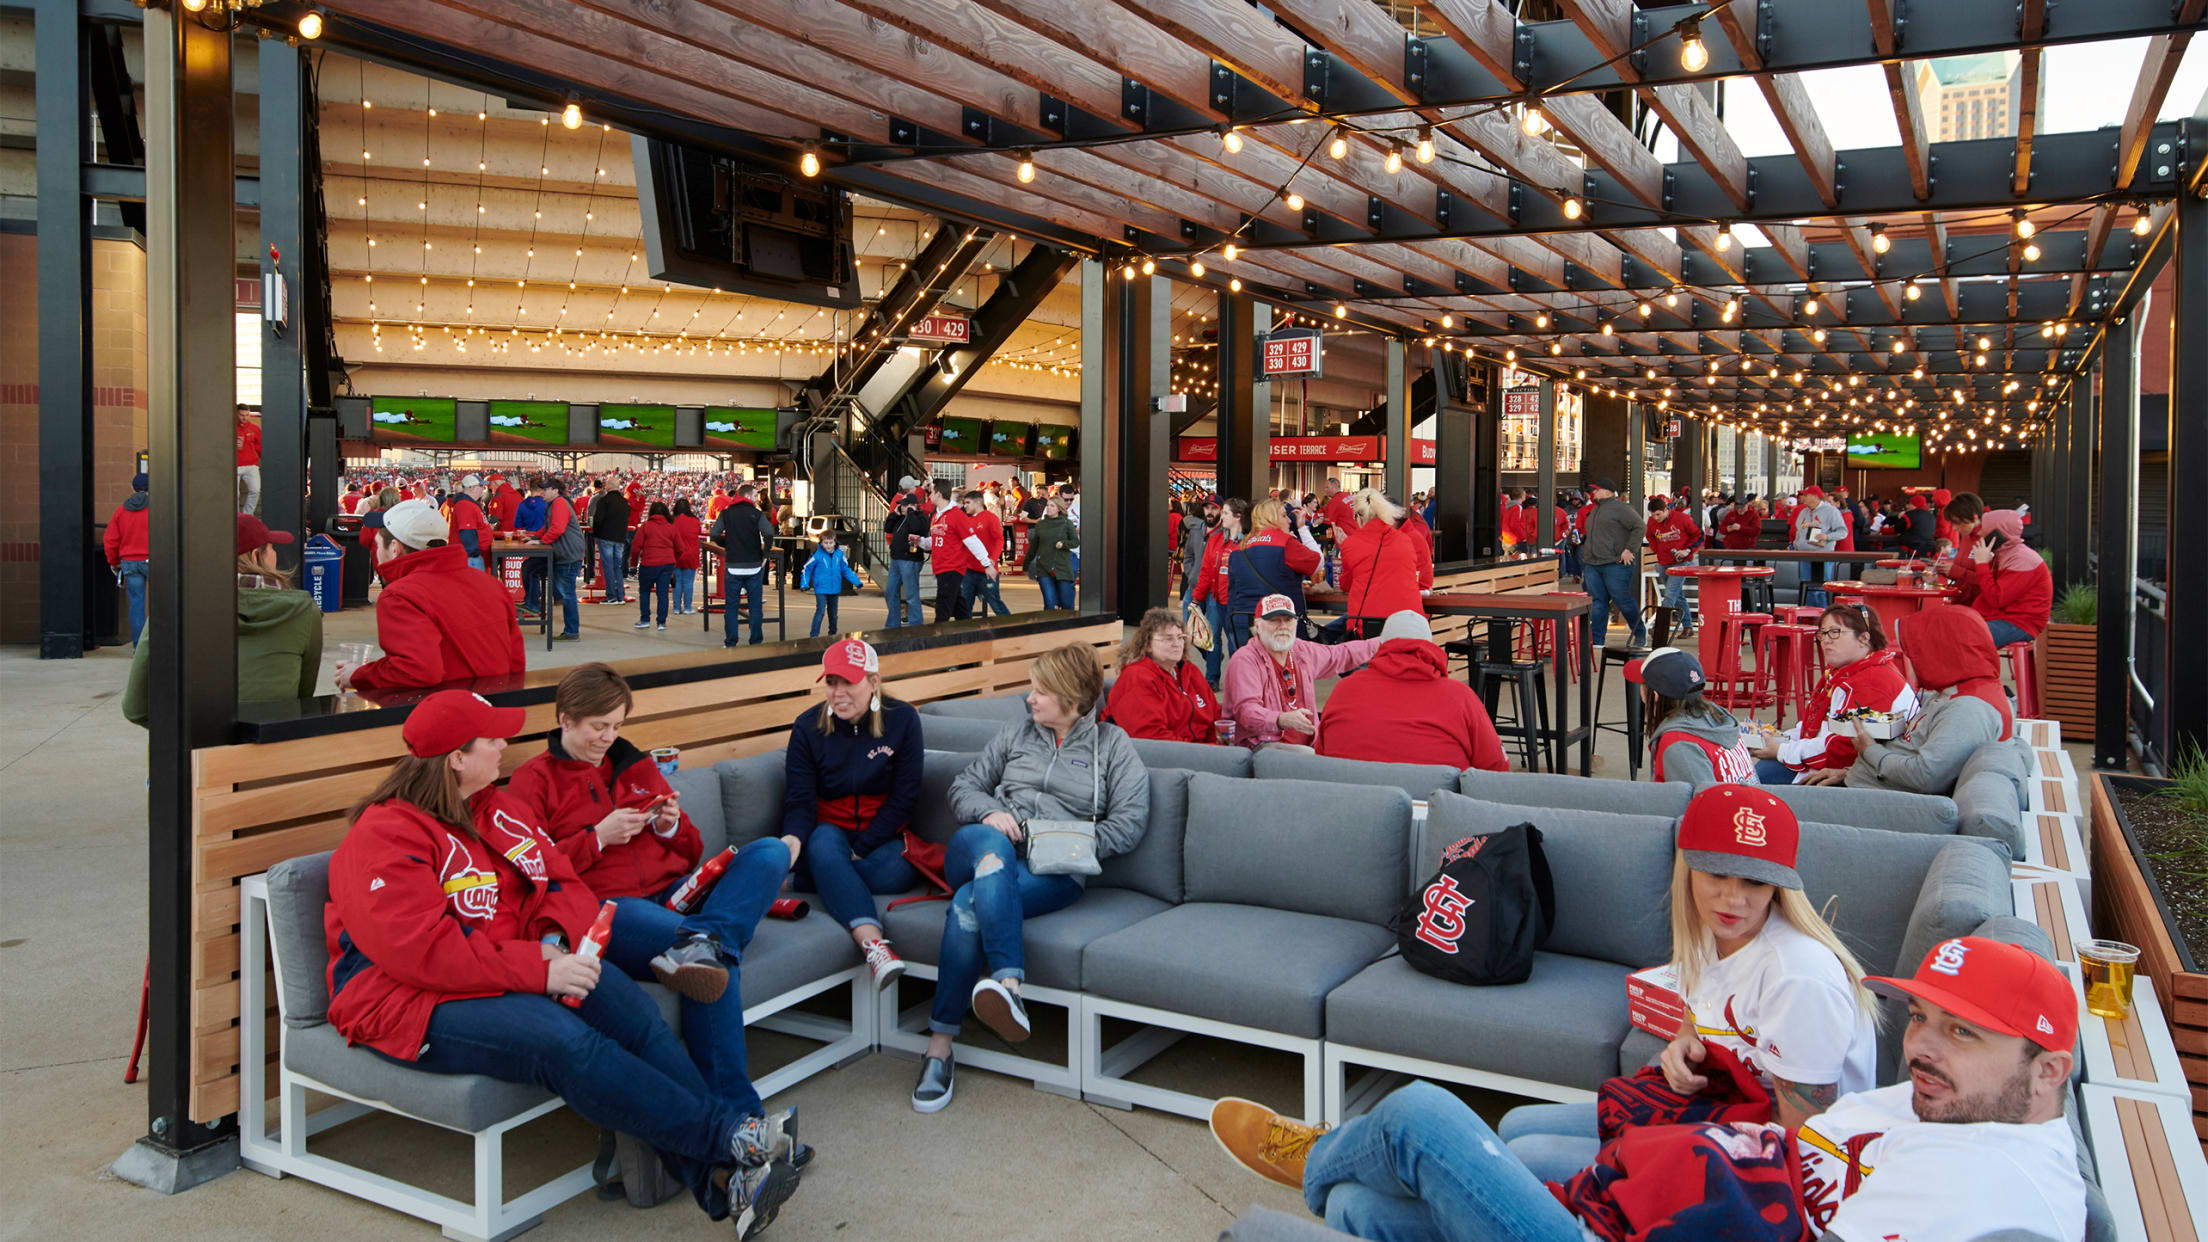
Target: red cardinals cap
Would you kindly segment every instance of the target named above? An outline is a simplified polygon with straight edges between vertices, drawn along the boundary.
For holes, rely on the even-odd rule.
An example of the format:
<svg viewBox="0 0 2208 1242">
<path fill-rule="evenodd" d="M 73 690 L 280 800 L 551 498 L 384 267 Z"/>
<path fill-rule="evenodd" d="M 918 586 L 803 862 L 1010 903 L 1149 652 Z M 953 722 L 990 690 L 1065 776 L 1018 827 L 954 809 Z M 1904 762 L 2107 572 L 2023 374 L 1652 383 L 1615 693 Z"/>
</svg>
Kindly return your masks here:
<svg viewBox="0 0 2208 1242">
<path fill-rule="evenodd" d="M 1706 787 L 1691 799 L 1680 819 L 1677 846 L 1691 869 L 1713 875 L 1732 876 L 1799 892 L 1804 887 L 1795 867 L 1799 842 L 1799 824 L 1791 807 L 1771 792 L 1753 785 L 1723 784 Z"/>
<path fill-rule="evenodd" d="M 824 652 L 821 673 L 816 682 L 832 675 L 849 682 L 861 681 L 868 675 L 878 674 L 880 667 L 878 654 L 872 646 L 860 639 L 850 638 L 833 644 Z"/>
<path fill-rule="evenodd" d="M 476 739 L 486 737 L 509 738 L 523 731 L 526 715 L 523 708 L 497 708 L 476 693 L 459 690 L 434 692 L 414 707 L 401 732 L 411 754 L 422 758 L 453 752 Z"/>
<path fill-rule="evenodd" d="M 1812 496 L 1822 499 L 1824 494 L 1823 490 L 1818 486 L 1813 484 L 1804 487 L 1800 489 L 1800 495 L 1808 496 Z"/>
<path fill-rule="evenodd" d="M 2051 1051 L 2068 1051 L 2074 1046 L 2078 1022 L 2076 991 L 2059 967 L 2020 946 L 1975 936 L 1947 940 L 1933 946 L 1912 978 L 1866 977 L 1863 984 L 1874 993 L 1892 998 L 1915 998 L 1934 1004 L 1974 1025 L 2022 1038 Z"/>
<path fill-rule="evenodd" d="M 292 544 L 296 538 L 287 531 L 270 530 L 256 515 L 241 513 L 236 516 L 236 554 L 243 556 L 269 544 Z"/>
<path fill-rule="evenodd" d="M 1293 601 L 1285 595 L 1275 593 L 1263 598 L 1255 614 L 1258 618 L 1266 618 L 1283 615 L 1297 616 L 1297 610 Z"/>
</svg>

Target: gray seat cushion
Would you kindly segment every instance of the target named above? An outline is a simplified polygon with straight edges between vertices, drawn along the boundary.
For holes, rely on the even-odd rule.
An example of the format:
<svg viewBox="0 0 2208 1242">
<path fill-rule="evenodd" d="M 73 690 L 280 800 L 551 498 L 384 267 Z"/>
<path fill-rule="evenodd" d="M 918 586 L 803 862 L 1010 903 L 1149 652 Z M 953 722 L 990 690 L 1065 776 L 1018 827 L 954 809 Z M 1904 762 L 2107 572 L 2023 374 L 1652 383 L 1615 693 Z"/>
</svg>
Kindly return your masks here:
<svg viewBox="0 0 2208 1242">
<path fill-rule="evenodd" d="M 989 698 L 967 698 L 936 700 L 920 705 L 919 709 L 924 715 L 991 719 L 1007 723 L 1026 719 L 1028 715 L 1026 696 L 1024 692 L 1014 695 Z"/>
<path fill-rule="evenodd" d="M 683 811 L 697 828 L 703 845 L 702 858 L 710 858 L 727 846 L 727 822 L 721 772 L 717 765 L 679 770 L 668 778 L 668 783 L 678 796 Z"/>
<path fill-rule="evenodd" d="M 930 842 L 945 843 L 963 825 L 951 811 L 950 792 L 951 782 L 975 762 L 977 756 L 971 753 L 930 751 L 924 755 L 922 789 L 909 826 L 915 834 Z"/>
<path fill-rule="evenodd" d="M 1131 852 L 1102 859 L 1102 872 L 1087 883 L 1091 890 L 1112 888 L 1134 890 L 1169 904 L 1178 904 L 1185 896 L 1183 853 L 1187 815 L 1188 782 L 1192 774 L 1184 770 L 1154 767 L 1148 769 L 1149 810 L 1143 835 Z"/>
<path fill-rule="evenodd" d="M 1092 942 L 1170 909 L 1167 903 L 1139 892 L 1107 888 L 1090 890 L 1068 908 L 1022 922 L 1026 977 L 1036 985 L 1070 991 L 1081 990 L 1083 953 Z M 941 938 L 950 903 L 946 901 L 927 901 L 902 906 L 886 915 L 885 932 L 901 956 L 911 961 L 933 966 L 939 964 Z"/>
<path fill-rule="evenodd" d="M 284 1044 L 284 1063 L 292 1072 L 308 1076 L 357 1097 L 462 1132 L 478 1132 L 554 1097 L 539 1086 L 511 1083 L 479 1075 L 430 1073 L 393 1062 L 363 1047 L 349 1047 L 341 1034 L 325 1023 L 287 1032 Z"/>
<path fill-rule="evenodd" d="M 1256 906 L 1197 902 L 1176 907 L 1090 943 L 1082 960 L 1083 989 L 1090 995 L 1303 1038 L 1321 1037 L 1326 996 L 1394 945 L 1392 933 L 1370 923 Z M 1617 1009 L 1623 1014 L 1621 982 Z"/>
<path fill-rule="evenodd" d="M 848 931 L 836 924 L 816 898 L 811 900 L 811 912 L 801 920 L 761 919 L 751 943 L 745 948 L 739 967 L 743 1004 L 750 1007 L 860 963 L 862 958 Z M 883 905 L 894 897 L 876 898 Z"/>
<path fill-rule="evenodd" d="M 1666 1041 L 1638 1027 L 1632 1027 L 1619 1049 L 1618 1072 L 1621 1076 L 1630 1076 L 1644 1067 L 1657 1061 Z"/>
<path fill-rule="evenodd" d="M 1619 1050 L 1629 1028 L 1624 1000 L 1628 968 L 1611 963 L 1551 953 L 1536 953 L 1530 978 L 1522 984 L 1471 988 L 1422 974 L 1397 956 L 1373 963 L 1327 996 L 1326 1036 L 1330 1043 L 1419 1058 L 1591 1090 L 1619 1072 Z"/>
<path fill-rule="evenodd" d="M 1766 787 L 1769 792 L 1790 804 L 1800 820 L 1878 828 L 1893 831 L 1935 834 L 1954 834 L 1959 818 L 1955 802 L 1945 797 L 1895 791 L 1826 786 L 1787 785 Z"/>
<path fill-rule="evenodd" d="M 1454 788 L 1460 770 L 1444 765 L 1371 762 L 1308 754 L 1268 747 L 1254 753 L 1252 771 L 1258 779 L 1295 779 L 1343 784 L 1391 786 L 1401 788 L 1415 800 L 1425 800 L 1437 789 Z"/>
<path fill-rule="evenodd" d="M 1170 767 L 1231 777 L 1248 777 L 1251 773 L 1251 759 L 1249 750 L 1238 746 L 1226 746 L 1143 738 L 1131 739 L 1136 753 L 1147 766 Z"/>
<path fill-rule="evenodd" d="M 1465 795 L 1489 801 L 1528 806 L 1572 808 L 1621 814 L 1656 815 L 1675 818 L 1683 811 L 1692 791 L 1685 782 L 1633 782 L 1554 774 L 1488 771 L 1470 768 L 1459 777 L 1458 790 Z"/>
<path fill-rule="evenodd" d="M 1923 916 L 1929 928 L 1963 928 L 1946 934 L 1965 934 L 1994 913 L 2007 913 L 2014 904 L 1999 851 L 1986 842 L 1840 825 L 1804 823 L 1797 865 L 1809 903 L 1819 910 L 1869 973 L 1910 975 L 1936 936 L 1923 939 L 1913 927 L 1939 859 L 1953 850 L 1966 863 L 1984 864 L 1962 874 L 1998 880 L 1998 903 L 1988 908 L 1985 888 L 1968 884 L 1930 894 L 1935 903 Z M 1909 944 L 1919 945 L 1911 956 Z"/>
<path fill-rule="evenodd" d="M 1441 851 L 1460 838 L 1489 834 L 1526 821 L 1541 830 L 1557 898 L 1556 922 L 1546 948 L 1552 953 L 1594 958 L 1639 969 L 1666 961 L 1670 955 L 1669 892 L 1672 870 L 1674 827 L 1670 819 L 1648 815 L 1623 815 L 1573 808 L 1506 805 L 1440 790 L 1431 801 L 1412 869 L 1412 885 L 1421 883 L 1438 869 Z"/>
<path fill-rule="evenodd" d="M 323 913 L 328 900 L 328 875 L 332 851 L 282 861 L 267 871 L 269 930 L 280 968 L 277 979 L 284 1022 L 295 1029 L 324 1024 L 328 1010 L 327 969 L 330 957 Z"/>
<path fill-rule="evenodd" d="M 1199 773 L 1190 778 L 1185 859 L 1188 901 L 1241 904 L 1386 925 L 1409 893 L 1408 869 L 1411 799 L 1399 789 L 1335 785 L 1302 781 L 1252 782 Z"/>
<path fill-rule="evenodd" d="M 977 717 L 923 714 L 920 722 L 925 748 L 953 752 L 977 753 L 1013 722 Z"/>
</svg>

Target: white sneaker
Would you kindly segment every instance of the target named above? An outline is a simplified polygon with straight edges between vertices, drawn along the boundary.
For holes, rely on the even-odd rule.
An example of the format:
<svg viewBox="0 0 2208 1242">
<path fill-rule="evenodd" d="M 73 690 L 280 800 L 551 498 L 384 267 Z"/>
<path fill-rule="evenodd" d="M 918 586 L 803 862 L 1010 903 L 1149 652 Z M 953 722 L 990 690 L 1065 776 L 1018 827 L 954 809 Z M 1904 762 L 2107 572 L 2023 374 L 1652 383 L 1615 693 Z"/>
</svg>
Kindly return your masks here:
<svg viewBox="0 0 2208 1242">
<path fill-rule="evenodd" d="M 633 628 L 640 629 L 650 629 L 652 622 L 641 620 L 634 624 Z"/>
<path fill-rule="evenodd" d="M 985 978 L 976 982 L 970 998 L 970 1005 L 975 1015 L 1007 1042 L 1016 1043 L 1026 1040 L 1031 1032 L 1031 1027 L 1019 994 L 994 978 Z"/>
<path fill-rule="evenodd" d="M 667 625 L 665 623 L 661 623 L 656 626 L 657 630 L 663 631 L 667 629 Z"/>
<path fill-rule="evenodd" d="M 895 982 L 906 971 L 906 965 L 898 954 L 891 948 L 890 943 L 886 938 L 878 938 L 866 945 L 865 960 L 870 970 L 873 984 L 878 991 Z"/>
</svg>

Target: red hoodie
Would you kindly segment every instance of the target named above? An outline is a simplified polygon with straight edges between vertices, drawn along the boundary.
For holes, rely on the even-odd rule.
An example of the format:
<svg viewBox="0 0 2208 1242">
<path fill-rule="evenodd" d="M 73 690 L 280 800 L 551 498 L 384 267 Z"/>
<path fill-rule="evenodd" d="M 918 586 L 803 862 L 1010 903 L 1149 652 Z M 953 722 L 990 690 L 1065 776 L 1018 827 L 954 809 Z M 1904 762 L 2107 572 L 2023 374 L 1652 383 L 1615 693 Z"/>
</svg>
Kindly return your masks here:
<svg viewBox="0 0 2208 1242">
<path fill-rule="evenodd" d="M 635 564 L 640 567 L 672 566 L 678 563 L 680 552 L 674 523 L 666 517 L 653 516 L 637 527 L 633 535 L 630 554 Z"/>
<path fill-rule="evenodd" d="M 511 531 L 515 529 L 515 518 L 521 503 L 521 497 L 516 490 L 502 481 L 490 495 L 491 513 L 497 529 Z"/>
<path fill-rule="evenodd" d="M 325 925 L 328 953 L 329 1020 L 347 1039 L 408 1062 L 420 1056 L 432 1010 L 443 1001 L 545 991 L 548 971 L 539 938 L 555 932 L 577 946 L 594 918 L 597 901 L 525 811 L 494 786 L 470 799 L 474 833 L 454 830 L 408 802 L 388 800 L 367 808 L 348 830 L 331 859 Z"/>
<path fill-rule="evenodd" d="M 1194 659 L 1182 659 L 1176 677 L 1170 677 L 1155 659 L 1143 658 L 1124 666 L 1113 686 L 1102 719 L 1117 725 L 1131 737 L 1210 743 L 1212 725 L 1220 716 L 1219 704 Z"/>
<path fill-rule="evenodd" d="M 236 430 L 236 464 L 241 467 L 256 466 L 260 463 L 262 448 L 262 433 L 258 424 L 244 417 L 239 417 Z"/>
<path fill-rule="evenodd" d="M 2001 740 L 2013 737 L 2014 715 L 2000 681 L 1999 655 L 1982 618 L 1969 608 L 1938 603 L 1902 620 L 1899 627 L 1901 652 L 1908 659 L 1919 686 L 1926 691 L 1951 690 L 1954 695 L 1977 697 L 1995 708 L 2002 722 Z"/>
<path fill-rule="evenodd" d="M 603 849 L 594 827 L 615 808 L 644 809 L 673 791 L 647 752 L 623 739 L 617 739 L 597 767 L 566 756 L 556 729 L 549 734 L 547 750 L 524 763 L 509 779 L 507 793 L 541 822 L 546 833 L 592 892 L 603 898 L 656 896 L 678 881 L 697 864 L 703 849 L 700 834 L 685 812 L 672 832 L 660 836 L 654 821 L 622 845 Z"/>
<path fill-rule="evenodd" d="M 1753 549 L 1760 534 L 1763 517 L 1747 507 L 1737 507 L 1725 516 L 1718 524 L 1723 546 L 1729 549 Z"/>
<path fill-rule="evenodd" d="M 700 567 L 702 524 L 695 514 L 677 514 L 672 519 L 676 549 L 676 564 L 678 568 L 694 570 Z"/>
<path fill-rule="evenodd" d="M 1433 560 L 1436 547 L 1436 537 L 1434 532 L 1416 507 L 1406 509 L 1406 516 L 1402 529 L 1418 538 L 1424 546 L 1429 570 Z"/>
<path fill-rule="evenodd" d="M 1402 637 L 1383 643 L 1367 666 L 1337 682 L 1319 717 L 1315 748 L 1320 755 L 1384 762 L 1441 764 L 1460 769 L 1508 770 L 1509 764 L 1485 707 L 1470 687 L 1449 677 L 1443 649 L 1429 641 Z"/>
<path fill-rule="evenodd" d="M 135 493 L 116 508 L 104 533 L 104 552 L 111 568 L 118 568 L 123 561 L 150 561 L 150 499 L 145 493 Z"/>
<path fill-rule="evenodd" d="M 1433 567 L 1423 542 L 1376 517 L 1359 528 L 1340 545 L 1339 580 L 1350 616 L 1350 631 L 1362 637 L 1361 618 L 1385 618 L 1398 611 L 1414 611 L 1424 616 L 1422 589 L 1432 587 Z"/>
<path fill-rule="evenodd" d="M 465 550 L 456 543 L 403 554 L 381 563 L 377 569 L 387 585 L 375 602 L 377 640 L 387 654 L 352 671 L 351 687 L 364 692 L 427 688 L 458 680 L 500 676 L 525 671 L 524 646 L 511 598 L 500 580 L 468 567 Z"/>
<path fill-rule="evenodd" d="M 1702 538 L 1702 531 L 1683 509 L 1667 509 L 1663 516 L 1650 520 L 1645 526 L 1645 538 L 1655 552 L 1658 565 L 1666 567 L 1683 563 L 1692 558 Z"/>
<path fill-rule="evenodd" d="M 1822 751 L 1804 756 L 1803 762 L 1788 764 L 1799 772 L 1851 767 L 1857 755 L 1853 726 L 1830 720 L 1833 715 L 1856 707 L 1891 712 L 1898 702 L 1914 705 L 1914 696 L 1900 665 L 1898 649 L 1878 649 L 1850 664 L 1829 671 L 1812 692 L 1809 701 L 1816 706 L 1800 725 L 1800 739 L 1813 744 L 1822 738 Z"/>
</svg>

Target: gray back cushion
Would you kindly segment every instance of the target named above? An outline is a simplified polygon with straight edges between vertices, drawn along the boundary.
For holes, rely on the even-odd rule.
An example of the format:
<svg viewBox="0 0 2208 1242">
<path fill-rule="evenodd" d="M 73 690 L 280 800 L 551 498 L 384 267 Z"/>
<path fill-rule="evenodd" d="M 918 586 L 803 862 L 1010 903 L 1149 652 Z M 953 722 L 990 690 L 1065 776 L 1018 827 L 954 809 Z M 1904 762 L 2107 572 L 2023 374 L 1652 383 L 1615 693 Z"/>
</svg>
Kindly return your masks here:
<svg viewBox="0 0 2208 1242">
<path fill-rule="evenodd" d="M 1521 806 L 1573 808 L 1617 814 L 1662 816 L 1675 819 L 1684 809 L 1693 789 L 1685 782 L 1633 782 L 1554 774 L 1488 771 L 1470 768 L 1459 777 L 1458 791 L 1469 797 Z"/>
<path fill-rule="evenodd" d="M 1800 821 L 1858 825 L 1892 831 L 1937 834 L 1954 834 L 1958 821 L 1957 807 L 1950 798 L 1888 790 L 1854 789 L 1841 786 L 1766 786 L 1766 790 L 1791 805 Z"/>
<path fill-rule="evenodd" d="M 952 781 L 976 761 L 976 755 L 931 750 L 925 753 L 922 789 L 909 826 L 920 838 L 937 843 L 946 843 L 963 824 L 952 814 L 949 793 Z"/>
<path fill-rule="evenodd" d="M 1259 906 L 1386 925 L 1407 898 L 1412 799 L 1398 788 L 1344 786 L 1304 781 L 1249 782 L 1200 772 L 1189 779 L 1185 858 L 1186 900 Z"/>
<path fill-rule="evenodd" d="M 1674 835 L 1673 821 L 1657 816 L 1500 804 L 1441 790 L 1432 798 L 1412 868 L 1414 886 L 1437 871 L 1442 850 L 1459 839 L 1496 832 L 1515 824 L 1529 822 L 1540 830 L 1556 893 L 1556 921 L 1545 951 L 1602 960 L 1639 968 L 1663 963 L 1670 957 L 1669 897 Z"/>
<path fill-rule="evenodd" d="M 1959 833 L 1999 841 L 2007 846 L 2013 859 L 2024 857 L 2024 809 L 2027 804 L 2026 785 L 2031 769 L 2030 749 L 2018 739 L 2009 742 L 1985 744 L 1972 753 L 1959 772 L 1953 796 L 1959 811 Z"/>
<path fill-rule="evenodd" d="M 920 721 L 924 746 L 929 749 L 951 752 L 977 753 L 1014 722 L 1002 721 L 981 717 L 924 714 Z"/>
<path fill-rule="evenodd" d="M 1938 900 L 1967 897 L 1967 911 L 1935 920 L 1946 927 L 1967 916 L 1969 928 L 2012 907 L 2004 860 L 1987 843 L 1834 824 L 1803 823 L 1797 868 L 1804 881 L 1804 895 L 1825 917 L 1868 972 L 1875 974 L 1910 973 L 1932 940 L 1924 940 L 1910 956 L 1909 945 L 1921 903 L 1933 892 Z M 1928 889 L 1941 857 L 1959 845 L 1967 856 L 1963 864 L 1984 861 L 1998 881 L 2000 904 L 1989 910 L 1971 886 L 1954 890 Z"/>
<path fill-rule="evenodd" d="M 725 844 L 739 848 L 762 837 L 780 835 L 785 787 L 786 750 L 780 748 L 713 765 L 722 780 Z"/>
<path fill-rule="evenodd" d="M 710 858 L 727 846 L 726 809 L 723 796 L 721 772 L 717 766 L 681 769 L 668 778 L 669 785 L 678 796 L 683 811 L 697 828 L 703 845 L 702 858 Z"/>
<path fill-rule="evenodd" d="M 1251 756 L 1248 750 L 1239 746 L 1223 746 L 1156 739 L 1137 738 L 1132 740 L 1133 748 L 1146 766 L 1169 767 L 1233 777 L 1248 777 L 1251 773 Z"/>
<path fill-rule="evenodd" d="M 332 852 L 323 852 L 278 863 L 267 871 L 269 928 L 272 941 L 281 967 L 278 978 L 283 1017 L 287 1025 L 301 1029 L 325 1023 L 328 1008 L 327 969 L 330 960 L 324 913 L 328 898 L 328 875 Z"/>
<path fill-rule="evenodd" d="M 919 706 L 919 711 L 925 715 L 992 719 L 1002 722 L 1020 721 L 1028 717 L 1026 696 L 1024 692 L 1014 695 L 991 698 L 964 698 L 932 701 Z"/>
<path fill-rule="evenodd" d="M 1437 789 L 1453 788 L 1460 771 L 1447 765 L 1372 762 L 1314 755 L 1270 746 L 1253 753 L 1252 772 L 1259 779 L 1296 779 L 1346 784 L 1400 787 L 1415 800 L 1425 800 Z"/>
<path fill-rule="evenodd" d="M 1180 769 L 1148 768 L 1149 799 L 1147 825 L 1135 850 L 1102 860 L 1102 873 L 1089 882 L 1091 887 L 1131 889 L 1175 905 L 1183 901 L 1185 889 L 1183 854 L 1188 805 L 1188 785 L 1193 773 Z"/>
</svg>

